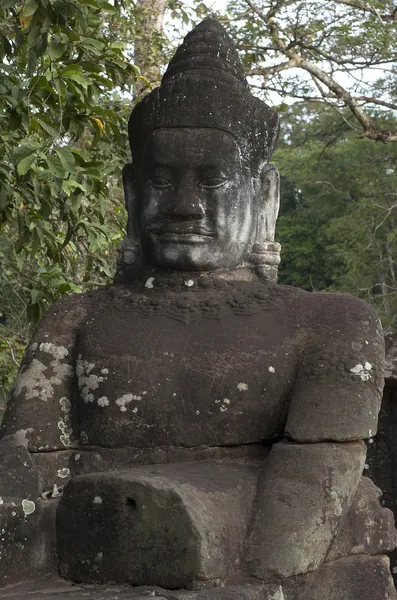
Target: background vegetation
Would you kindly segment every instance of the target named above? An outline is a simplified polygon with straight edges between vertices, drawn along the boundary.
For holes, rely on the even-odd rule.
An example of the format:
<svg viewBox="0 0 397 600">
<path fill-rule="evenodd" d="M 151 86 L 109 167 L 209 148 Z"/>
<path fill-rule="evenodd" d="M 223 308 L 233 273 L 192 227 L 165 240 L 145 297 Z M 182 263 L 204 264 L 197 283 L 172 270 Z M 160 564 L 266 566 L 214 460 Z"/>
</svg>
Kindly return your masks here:
<svg viewBox="0 0 397 600">
<path fill-rule="evenodd" d="M 280 282 L 314 290 L 344 291 L 365 298 L 377 309 L 387 329 L 397 328 L 397 227 L 397 122 L 393 112 L 397 102 L 396 52 L 397 12 L 389 1 L 349 0 L 236 0 L 228 2 L 225 10 L 218 14 L 209 3 L 150 0 L 3 0 L 0 9 L 0 314 L 0 403 L 4 403 L 31 331 L 50 303 L 63 294 L 83 291 L 112 281 L 117 245 L 123 235 L 125 220 L 121 186 L 121 168 L 128 160 L 126 124 L 133 103 L 159 81 L 161 71 L 182 33 L 206 16 L 217 14 L 236 40 L 254 91 L 276 106 L 282 116 L 282 130 L 274 160 L 282 173 L 282 206 L 277 235 L 283 246 Z"/>
</svg>

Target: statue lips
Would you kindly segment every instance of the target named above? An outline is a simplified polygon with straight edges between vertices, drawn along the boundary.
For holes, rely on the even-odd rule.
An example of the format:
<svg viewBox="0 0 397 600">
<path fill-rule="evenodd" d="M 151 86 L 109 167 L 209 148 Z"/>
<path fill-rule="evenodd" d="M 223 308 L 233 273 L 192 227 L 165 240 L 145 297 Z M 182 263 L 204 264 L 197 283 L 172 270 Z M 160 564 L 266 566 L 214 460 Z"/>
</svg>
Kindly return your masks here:
<svg viewBox="0 0 397 600">
<path fill-rule="evenodd" d="M 153 232 L 158 238 L 160 242 L 187 244 L 192 244 L 207 243 L 213 239 L 215 234 L 212 232 L 202 227 L 182 226 L 174 227 L 176 226 L 169 226 L 165 228 L 153 230 Z"/>
</svg>

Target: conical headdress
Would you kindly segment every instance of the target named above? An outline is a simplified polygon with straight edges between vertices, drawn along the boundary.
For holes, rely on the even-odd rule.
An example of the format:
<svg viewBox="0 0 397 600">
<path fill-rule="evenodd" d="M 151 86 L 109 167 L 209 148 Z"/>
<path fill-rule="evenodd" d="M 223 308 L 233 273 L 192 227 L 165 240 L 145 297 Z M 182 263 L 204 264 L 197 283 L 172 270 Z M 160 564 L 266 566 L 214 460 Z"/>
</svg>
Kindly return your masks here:
<svg viewBox="0 0 397 600">
<path fill-rule="evenodd" d="M 269 159 L 273 151 L 278 131 L 278 114 L 262 101 L 251 95 L 244 75 L 243 66 L 233 43 L 220 23 L 213 19 L 205 19 L 187 35 L 171 61 L 159 87 L 155 89 L 134 108 L 130 117 L 128 131 L 133 161 L 135 165 L 139 164 L 144 144 L 149 134 L 156 129 L 173 127 L 200 127 L 220 129 L 228 132 L 235 136 L 244 157 L 251 162 L 252 166 L 257 168 Z"/>
</svg>

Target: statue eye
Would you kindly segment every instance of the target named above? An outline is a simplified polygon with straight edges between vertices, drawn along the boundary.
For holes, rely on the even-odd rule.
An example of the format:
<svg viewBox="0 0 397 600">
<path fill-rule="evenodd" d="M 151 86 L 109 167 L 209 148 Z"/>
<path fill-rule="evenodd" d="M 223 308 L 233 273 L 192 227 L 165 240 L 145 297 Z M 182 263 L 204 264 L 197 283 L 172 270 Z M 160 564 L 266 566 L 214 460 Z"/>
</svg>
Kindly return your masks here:
<svg viewBox="0 0 397 600">
<path fill-rule="evenodd" d="M 154 187 L 158 189 L 167 189 L 172 186 L 172 182 L 160 176 L 154 176 L 149 179 L 150 184 Z"/>
<path fill-rule="evenodd" d="M 199 186 L 205 188 L 212 188 L 212 189 L 220 187 L 227 183 L 228 179 L 221 177 L 209 177 L 200 181 Z"/>
</svg>

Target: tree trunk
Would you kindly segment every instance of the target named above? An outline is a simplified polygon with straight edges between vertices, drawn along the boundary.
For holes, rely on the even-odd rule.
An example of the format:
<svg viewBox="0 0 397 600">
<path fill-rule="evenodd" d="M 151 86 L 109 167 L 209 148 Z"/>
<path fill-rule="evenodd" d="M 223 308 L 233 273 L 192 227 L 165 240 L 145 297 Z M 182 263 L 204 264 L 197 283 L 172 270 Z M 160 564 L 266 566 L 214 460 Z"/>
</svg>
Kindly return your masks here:
<svg viewBox="0 0 397 600">
<path fill-rule="evenodd" d="M 165 0 L 137 0 L 135 8 L 136 22 L 136 31 L 134 61 L 135 65 L 139 67 L 143 78 L 149 82 L 149 86 L 144 80 L 139 80 L 136 85 L 136 92 L 137 96 L 141 96 L 150 91 L 150 87 L 158 85 L 160 81 L 160 60 L 161 36 L 163 27 L 165 6 Z"/>
</svg>

